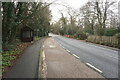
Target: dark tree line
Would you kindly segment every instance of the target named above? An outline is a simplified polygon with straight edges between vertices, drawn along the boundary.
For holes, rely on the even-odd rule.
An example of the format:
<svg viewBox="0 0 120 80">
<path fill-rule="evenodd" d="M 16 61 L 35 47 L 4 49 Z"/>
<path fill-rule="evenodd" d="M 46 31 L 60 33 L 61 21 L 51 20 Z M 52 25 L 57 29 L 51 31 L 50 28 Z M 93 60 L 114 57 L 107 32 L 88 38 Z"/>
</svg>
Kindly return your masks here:
<svg viewBox="0 0 120 80">
<path fill-rule="evenodd" d="M 26 26 L 27 26 L 33 29 L 35 32 L 33 33 L 37 33 L 36 32 L 36 31 L 40 31 L 38 32 L 38 36 L 46 36 L 47 34 L 50 30 L 50 25 L 51 15 L 51 11 L 49 9 L 49 5 L 52 3 L 46 4 L 48 3 L 36 2 L 3 2 L 2 5 L 2 35 L 3 43 L 9 43 L 16 39 L 20 37 L 20 32 L 21 28 L 25 27 Z"/>
</svg>

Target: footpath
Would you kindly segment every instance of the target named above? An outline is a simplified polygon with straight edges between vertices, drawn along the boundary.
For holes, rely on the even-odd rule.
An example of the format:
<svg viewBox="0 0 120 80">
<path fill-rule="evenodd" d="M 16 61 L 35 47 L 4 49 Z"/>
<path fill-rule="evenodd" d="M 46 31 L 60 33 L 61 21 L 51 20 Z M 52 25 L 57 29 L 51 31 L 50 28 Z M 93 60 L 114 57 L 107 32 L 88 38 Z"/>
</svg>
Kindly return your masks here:
<svg viewBox="0 0 120 80">
<path fill-rule="evenodd" d="M 43 48 L 45 58 L 46 70 L 45 72 L 46 78 L 105 78 L 102 76 L 97 72 L 87 66 L 78 59 L 76 58 L 65 50 L 65 49 L 62 48 L 59 43 L 57 43 L 54 39 L 50 38 L 47 38 L 44 43 Z"/>
<path fill-rule="evenodd" d="M 39 63 L 40 49 L 44 40 L 46 39 L 44 38 L 42 39 L 37 41 L 32 45 L 25 49 L 22 55 L 17 61 L 15 65 L 6 73 L 5 78 L 38 78 L 38 70 L 39 66 L 38 68 Z"/>
</svg>

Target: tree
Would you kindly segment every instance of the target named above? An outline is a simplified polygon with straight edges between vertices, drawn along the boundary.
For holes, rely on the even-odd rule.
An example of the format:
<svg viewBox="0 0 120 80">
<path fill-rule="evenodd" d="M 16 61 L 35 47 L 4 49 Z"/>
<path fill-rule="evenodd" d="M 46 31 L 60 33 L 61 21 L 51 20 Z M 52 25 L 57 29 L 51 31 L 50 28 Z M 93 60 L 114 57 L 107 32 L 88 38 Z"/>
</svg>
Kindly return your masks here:
<svg viewBox="0 0 120 80">
<path fill-rule="evenodd" d="M 29 26 L 33 29 L 39 29 L 42 30 L 38 33 L 42 35 L 40 36 L 46 36 L 50 30 L 50 25 L 51 15 L 51 11 L 49 9 L 49 5 L 53 4 L 51 3 L 47 3 L 37 2 L 39 3 L 33 2 L 15 2 L 17 3 L 13 2 L 4 2 L 2 3 L 3 13 L 2 11 L 3 15 L 2 27 L 3 31 L 2 29 L 3 35 L 2 33 L 3 37 L 3 43 L 10 43 L 14 40 L 20 36 L 20 32 L 21 28 L 23 28 L 25 26 Z"/>
<path fill-rule="evenodd" d="M 81 12 L 83 19 L 82 17 L 83 21 L 82 20 L 83 25 L 81 26 L 84 26 L 84 31 L 87 33 L 92 35 L 95 34 L 95 28 L 96 30 L 95 26 L 96 18 L 94 7 L 92 2 L 90 2 L 86 3 L 83 7 L 80 8 L 80 12 Z"/>
<path fill-rule="evenodd" d="M 99 31 L 98 29 L 99 33 L 97 34 L 101 36 L 104 35 L 105 30 L 106 26 L 107 14 L 107 12 L 110 6 L 114 4 L 116 2 L 110 2 L 106 0 L 105 2 L 100 1 L 102 2 L 98 1 L 96 1 L 95 4 L 95 8 L 97 12 L 97 17 L 99 25 L 98 24 L 99 27 Z"/>
</svg>

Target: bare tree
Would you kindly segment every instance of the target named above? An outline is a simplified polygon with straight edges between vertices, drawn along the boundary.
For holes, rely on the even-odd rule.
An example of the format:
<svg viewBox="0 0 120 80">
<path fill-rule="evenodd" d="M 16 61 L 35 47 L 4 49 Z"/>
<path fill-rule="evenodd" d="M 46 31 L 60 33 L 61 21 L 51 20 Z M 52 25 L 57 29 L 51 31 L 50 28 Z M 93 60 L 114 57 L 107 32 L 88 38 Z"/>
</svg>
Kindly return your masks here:
<svg viewBox="0 0 120 80">
<path fill-rule="evenodd" d="M 99 0 L 97 0 L 95 3 L 95 8 L 97 13 L 97 17 L 99 25 L 98 24 L 99 28 L 99 32 L 98 35 L 102 35 L 100 36 L 104 35 L 105 30 L 106 26 L 107 14 L 107 12 L 110 6 L 114 4 L 116 2 L 108 2 L 107 0 L 104 2 L 103 2 Z"/>
</svg>

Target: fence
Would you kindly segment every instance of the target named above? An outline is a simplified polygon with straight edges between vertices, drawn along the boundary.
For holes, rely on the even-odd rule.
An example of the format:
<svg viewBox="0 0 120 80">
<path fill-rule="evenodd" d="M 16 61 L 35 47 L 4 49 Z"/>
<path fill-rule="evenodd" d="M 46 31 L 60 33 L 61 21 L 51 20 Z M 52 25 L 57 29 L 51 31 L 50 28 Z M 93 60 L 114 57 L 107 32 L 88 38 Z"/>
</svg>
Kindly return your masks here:
<svg viewBox="0 0 120 80">
<path fill-rule="evenodd" d="M 88 36 L 87 40 L 86 41 L 99 44 L 108 46 L 120 48 L 120 44 L 119 46 L 118 41 L 119 39 L 118 38 L 114 36 L 110 37 L 106 36 Z"/>
</svg>

